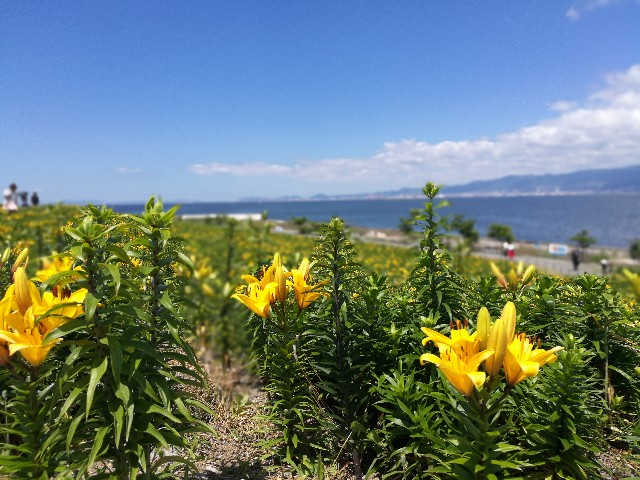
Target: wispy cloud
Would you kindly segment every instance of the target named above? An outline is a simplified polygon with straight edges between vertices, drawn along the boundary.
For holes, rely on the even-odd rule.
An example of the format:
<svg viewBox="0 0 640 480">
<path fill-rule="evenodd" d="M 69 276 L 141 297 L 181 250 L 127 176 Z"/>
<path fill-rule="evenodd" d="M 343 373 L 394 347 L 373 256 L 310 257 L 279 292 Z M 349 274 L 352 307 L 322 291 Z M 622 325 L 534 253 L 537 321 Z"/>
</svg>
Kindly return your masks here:
<svg viewBox="0 0 640 480">
<path fill-rule="evenodd" d="M 116 174 L 128 175 L 135 174 L 139 174 L 143 172 L 142 168 L 134 167 L 120 166 L 113 169 Z"/>
<path fill-rule="evenodd" d="M 204 164 L 195 164 L 188 166 L 188 170 L 199 175 L 229 174 L 239 176 L 283 175 L 291 173 L 293 169 L 287 166 L 272 164 L 266 164 L 262 162 L 258 162 L 239 164 L 214 163 Z"/>
<path fill-rule="evenodd" d="M 625 0 L 578 0 L 567 10 L 566 15 L 570 20 L 576 21 L 584 14 L 591 11 L 602 8 L 625 3 Z"/>
<path fill-rule="evenodd" d="M 558 113 L 556 117 L 543 120 L 534 125 L 501 134 L 492 139 L 484 138 L 461 141 L 446 141 L 434 144 L 413 139 L 385 143 L 379 151 L 367 158 L 340 158 L 298 161 L 292 166 L 258 163 L 233 165 L 216 163 L 191 165 L 188 170 L 201 175 L 208 175 L 224 173 L 234 175 L 286 175 L 318 182 L 357 182 L 361 184 L 385 183 L 390 186 L 406 186 L 416 179 L 418 184 L 428 179 L 439 183 L 456 184 L 478 179 L 495 178 L 509 174 L 558 173 L 588 168 L 620 167 L 640 163 L 640 63 L 623 72 L 612 73 L 605 77 L 604 85 L 580 104 L 561 100 L 552 104 L 549 108 Z"/>
</svg>

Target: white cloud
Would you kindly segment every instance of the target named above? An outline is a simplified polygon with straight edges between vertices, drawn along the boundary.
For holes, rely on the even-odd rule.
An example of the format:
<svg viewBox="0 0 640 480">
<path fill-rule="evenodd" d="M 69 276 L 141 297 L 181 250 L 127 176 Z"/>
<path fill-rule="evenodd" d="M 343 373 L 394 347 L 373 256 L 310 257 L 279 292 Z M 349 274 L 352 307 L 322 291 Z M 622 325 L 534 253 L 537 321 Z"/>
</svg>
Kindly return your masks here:
<svg viewBox="0 0 640 480">
<path fill-rule="evenodd" d="M 549 109 L 553 111 L 560 112 L 566 112 L 574 109 L 577 107 L 577 103 L 575 102 L 560 100 L 562 101 L 556 101 L 549 105 Z"/>
<path fill-rule="evenodd" d="M 253 162 L 255 163 L 235 164 L 209 163 L 210 164 L 194 164 L 189 166 L 188 170 L 199 175 L 231 174 L 237 176 L 251 176 L 274 175 L 280 175 L 290 173 L 293 168 L 281 165 L 266 164 L 262 162 Z"/>
<path fill-rule="evenodd" d="M 119 166 L 114 169 L 115 174 L 137 174 L 142 173 L 143 170 L 141 168 L 133 167 Z"/>
<path fill-rule="evenodd" d="M 569 19 L 573 21 L 577 21 L 583 14 L 597 9 L 611 6 L 619 4 L 624 2 L 626 0 L 577 0 L 572 7 L 567 10 L 566 15 Z"/>
<path fill-rule="evenodd" d="M 236 165 L 215 163 L 193 165 L 188 168 L 193 172 L 202 175 L 225 173 L 233 175 L 286 175 L 314 182 L 346 182 L 362 184 L 384 184 L 390 187 L 419 185 L 428 180 L 448 184 L 457 184 L 479 179 L 495 178 L 510 174 L 559 173 L 589 168 L 606 168 L 627 166 L 640 163 L 640 63 L 624 71 L 607 75 L 603 87 L 588 97 L 582 104 L 560 101 L 551 104 L 551 109 L 559 113 L 556 117 L 543 120 L 534 125 L 501 134 L 492 139 L 487 138 L 459 141 L 446 141 L 434 144 L 413 139 L 385 143 L 379 151 L 367 158 L 341 158 L 298 161 L 292 166 L 257 163 Z"/>
</svg>

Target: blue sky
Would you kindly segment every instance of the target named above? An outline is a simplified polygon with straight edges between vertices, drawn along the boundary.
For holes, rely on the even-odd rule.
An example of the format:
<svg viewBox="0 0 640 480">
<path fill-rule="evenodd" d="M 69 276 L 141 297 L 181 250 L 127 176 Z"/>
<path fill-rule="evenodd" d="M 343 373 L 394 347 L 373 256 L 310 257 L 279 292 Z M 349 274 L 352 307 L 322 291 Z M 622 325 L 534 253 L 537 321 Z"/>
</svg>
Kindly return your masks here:
<svg viewBox="0 0 640 480">
<path fill-rule="evenodd" d="M 450 185 L 511 174 L 552 173 L 640 164 L 640 0 L 591 0 L 454 2 L 449 0 L 397 1 L 248 2 L 244 1 L 80 2 L 3 0 L 0 11 L 0 183 L 17 182 L 19 190 L 38 191 L 44 202 L 142 202 L 155 193 L 167 201 L 233 201 L 243 197 L 353 193 L 422 186 L 427 180 Z"/>
</svg>

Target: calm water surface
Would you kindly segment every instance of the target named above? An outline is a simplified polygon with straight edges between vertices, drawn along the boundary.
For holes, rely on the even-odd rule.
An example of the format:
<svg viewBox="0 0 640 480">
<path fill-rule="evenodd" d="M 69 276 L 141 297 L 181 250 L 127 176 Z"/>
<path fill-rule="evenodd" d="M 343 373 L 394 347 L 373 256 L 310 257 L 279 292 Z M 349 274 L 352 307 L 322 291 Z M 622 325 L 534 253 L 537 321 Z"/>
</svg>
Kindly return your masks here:
<svg viewBox="0 0 640 480">
<path fill-rule="evenodd" d="M 449 199 L 451 205 L 440 210 L 443 215 L 461 214 L 476 221 L 476 227 L 481 235 L 485 235 L 489 225 L 496 223 L 511 226 L 517 241 L 569 243 L 569 238 L 585 228 L 596 239 L 599 245 L 627 248 L 633 239 L 640 238 L 640 194 L 594 195 L 463 198 Z M 401 217 L 407 217 L 410 209 L 423 207 L 424 200 L 406 200 L 301 201 L 293 202 L 238 202 L 216 203 L 181 203 L 177 214 L 238 213 L 260 213 L 267 210 L 269 218 L 287 220 L 293 216 L 304 217 L 314 221 L 325 222 L 335 216 L 342 218 L 347 224 L 373 228 L 397 228 Z M 114 210 L 123 213 L 141 213 L 143 204 L 124 205 L 110 205 Z M 166 203 L 167 209 L 174 204 Z"/>
</svg>

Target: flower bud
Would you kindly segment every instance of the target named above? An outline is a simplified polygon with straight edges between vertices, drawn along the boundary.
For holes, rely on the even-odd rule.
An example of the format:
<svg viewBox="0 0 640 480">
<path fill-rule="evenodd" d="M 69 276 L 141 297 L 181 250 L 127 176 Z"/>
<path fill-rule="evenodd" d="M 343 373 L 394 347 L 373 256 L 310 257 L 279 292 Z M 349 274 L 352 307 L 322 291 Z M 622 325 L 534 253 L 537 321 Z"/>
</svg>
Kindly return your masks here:
<svg viewBox="0 0 640 480">
<path fill-rule="evenodd" d="M 480 343 L 480 350 L 486 349 L 490 330 L 491 328 L 491 318 L 489 313 L 486 307 L 482 307 L 478 314 L 476 327 L 477 337 Z"/>
<path fill-rule="evenodd" d="M 18 255 L 13 265 L 12 269 L 12 273 L 16 272 L 17 268 L 21 267 L 26 268 L 28 261 L 28 252 L 29 254 L 28 248 L 24 248 Z"/>
<path fill-rule="evenodd" d="M 507 344 L 511 343 L 515 335 L 516 321 L 516 310 L 515 306 L 513 302 L 507 302 L 504 307 L 501 314 L 501 320 L 505 323 L 505 328 L 506 338 Z"/>
<path fill-rule="evenodd" d="M 530 265 L 525 271 L 522 277 L 522 281 L 523 285 L 526 285 L 531 282 L 532 279 L 536 271 L 535 267 L 534 265 Z"/>
<path fill-rule="evenodd" d="M 287 289 L 286 276 L 282 265 L 281 258 L 279 253 L 275 253 L 273 263 L 275 277 L 275 281 L 277 285 L 275 291 L 274 298 L 282 303 L 286 302 L 287 293 Z"/>
<path fill-rule="evenodd" d="M 504 359 L 507 346 L 508 344 L 504 320 L 501 316 L 492 327 L 489 336 L 487 344 L 487 349 L 494 351 L 494 356 L 487 359 L 485 363 L 486 365 L 486 372 L 489 376 L 494 377 L 499 373 Z"/>
<path fill-rule="evenodd" d="M 22 267 L 18 267 L 14 275 L 14 293 L 19 310 L 24 315 L 28 309 L 32 305 L 31 288 L 32 283 L 28 278 L 25 269 Z"/>
</svg>

